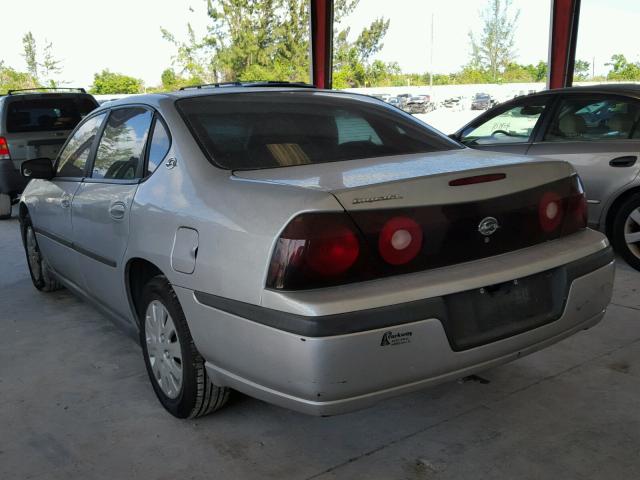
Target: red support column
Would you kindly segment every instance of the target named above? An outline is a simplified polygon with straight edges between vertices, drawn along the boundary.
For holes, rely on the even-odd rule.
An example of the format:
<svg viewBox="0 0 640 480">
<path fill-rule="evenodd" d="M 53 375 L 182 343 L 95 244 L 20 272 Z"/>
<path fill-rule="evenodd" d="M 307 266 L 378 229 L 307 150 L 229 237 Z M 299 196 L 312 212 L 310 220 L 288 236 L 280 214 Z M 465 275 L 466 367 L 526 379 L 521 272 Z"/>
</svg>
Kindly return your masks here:
<svg viewBox="0 0 640 480">
<path fill-rule="evenodd" d="M 578 24 L 580 8 L 580 0 L 553 0 L 552 4 L 548 69 L 549 73 L 548 78 L 548 88 L 560 88 L 572 85 L 575 57 L 576 43 L 578 31 Z"/>
<path fill-rule="evenodd" d="M 310 12 L 311 58 L 312 80 L 314 85 L 319 88 L 331 88 L 332 68 L 333 18 L 333 0 L 310 0 Z"/>
</svg>

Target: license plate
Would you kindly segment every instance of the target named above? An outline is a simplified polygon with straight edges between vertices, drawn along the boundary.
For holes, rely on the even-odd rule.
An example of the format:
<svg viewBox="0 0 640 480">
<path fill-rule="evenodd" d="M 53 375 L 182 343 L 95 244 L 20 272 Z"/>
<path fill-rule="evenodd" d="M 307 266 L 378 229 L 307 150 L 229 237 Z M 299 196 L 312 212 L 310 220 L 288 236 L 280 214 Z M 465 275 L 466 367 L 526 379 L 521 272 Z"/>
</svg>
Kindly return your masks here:
<svg viewBox="0 0 640 480">
<path fill-rule="evenodd" d="M 559 318 L 563 302 L 564 270 L 558 270 L 486 287 L 480 289 L 463 292 L 445 297 L 448 313 L 445 328 L 452 346 L 457 350 L 469 348 L 510 336 L 539 326 Z"/>
</svg>

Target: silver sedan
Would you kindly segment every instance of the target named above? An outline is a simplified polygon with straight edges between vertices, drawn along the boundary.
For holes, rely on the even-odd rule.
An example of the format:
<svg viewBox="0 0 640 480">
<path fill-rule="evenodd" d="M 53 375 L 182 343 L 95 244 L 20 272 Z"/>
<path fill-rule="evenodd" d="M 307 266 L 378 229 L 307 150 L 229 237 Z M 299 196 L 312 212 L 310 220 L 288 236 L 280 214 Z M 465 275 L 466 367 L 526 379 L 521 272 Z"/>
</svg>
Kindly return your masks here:
<svg viewBox="0 0 640 480">
<path fill-rule="evenodd" d="M 640 160 L 640 85 L 614 84 L 551 90 L 524 96 L 497 106 L 460 129 L 453 137 L 471 148 L 501 152 L 524 154 L 541 158 L 564 160 L 572 163 L 584 182 L 589 205 L 589 225 L 607 234 L 618 253 L 633 267 L 640 271 Z"/>
<path fill-rule="evenodd" d="M 521 357 L 598 323 L 611 299 L 614 264 L 606 236 L 586 228 L 586 203 L 579 178 L 568 163 L 560 161 L 531 162 L 520 156 L 480 152 L 465 148 L 408 115 L 373 98 L 304 87 L 256 85 L 196 88 L 174 93 L 132 97 L 99 107 L 80 123 L 55 160 L 36 159 L 23 163 L 22 174 L 31 178 L 18 208 L 32 283 L 43 292 L 65 287 L 82 296 L 139 338 L 151 384 L 162 405 L 175 417 L 198 417 L 222 407 L 232 389 L 305 413 L 331 415 L 363 407 L 388 397 L 466 375 Z"/>
</svg>

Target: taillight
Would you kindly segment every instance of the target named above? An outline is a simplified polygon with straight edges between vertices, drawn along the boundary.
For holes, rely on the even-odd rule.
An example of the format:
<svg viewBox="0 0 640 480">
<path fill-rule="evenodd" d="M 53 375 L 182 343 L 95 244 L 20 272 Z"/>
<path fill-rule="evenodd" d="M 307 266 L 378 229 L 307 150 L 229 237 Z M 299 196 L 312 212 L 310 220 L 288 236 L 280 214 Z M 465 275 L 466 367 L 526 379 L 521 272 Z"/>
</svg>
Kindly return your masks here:
<svg viewBox="0 0 640 480">
<path fill-rule="evenodd" d="M 0 160 L 10 160 L 10 154 L 7 141 L 4 137 L 0 137 Z"/>
<path fill-rule="evenodd" d="M 540 201 L 538 209 L 540 225 L 543 231 L 548 233 L 554 231 L 561 225 L 564 214 L 564 203 L 562 197 L 554 192 L 550 191 L 545 193 L 544 193 Z"/>
<path fill-rule="evenodd" d="M 588 217 L 588 206 L 582 183 L 578 177 L 577 180 L 573 187 L 572 194 L 567 199 L 567 217 L 564 223 L 563 231 L 566 233 L 574 232 L 587 227 Z"/>
<path fill-rule="evenodd" d="M 267 287 L 281 289 L 300 289 L 342 283 L 349 270 L 356 262 L 360 254 L 361 243 L 355 226 L 346 213 L 304 213 L 292 220 L 279 237 L 271 260 L 267 282 Z"/>
<path fill-rule="evenodd" d="M 416 257 L 422 246 L 423 236 L 422 229 L 418 223 L 407 217 L 394 217 L 387 221 L 380 232 L 378 244 L 379 253 L 386 262 L 392 265 L 402 265 L 408 263 Z"/>
</svg>

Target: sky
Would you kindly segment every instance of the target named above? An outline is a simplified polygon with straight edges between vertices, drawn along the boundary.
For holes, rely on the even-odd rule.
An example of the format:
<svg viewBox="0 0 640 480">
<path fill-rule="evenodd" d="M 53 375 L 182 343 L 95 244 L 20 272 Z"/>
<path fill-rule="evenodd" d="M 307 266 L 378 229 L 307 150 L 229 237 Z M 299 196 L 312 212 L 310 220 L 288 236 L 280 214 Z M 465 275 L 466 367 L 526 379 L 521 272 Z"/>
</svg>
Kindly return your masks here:
<svg viewBox="0 0 640 480">
<path fill-rule="evenodd" d="M 143 79 L 148 86 L 159 85 L 161 72 L 170 65 L 175 49 L 161 37 L 160 27 L 166 28 L 180 38 L 186 37 L 186 24 L 190 21 L 199 34 L 206 32 L 207 21 L 205 0 L 59 0 L 22 0 L 9 2 L 3 9 L 3 25 L 0 31 L 0 60 L 19 70 L 25 70 L 21 39 L 28 30 L 33 33 L 40 47 L 52 41 L 54 56 L 62 60 L 64 71 L 61 78 L 73 86 L 90 86 L 95 73 L 105 68 Z M 430 28 L 432 14 L 434 19 L 433 69 L 440 74 L 455 71 L 469 60 L 469 30 L 481 32 L 480 12 L 487 0 L 362 0 L 355 12 L 342 23 L 357 32 L 377 17 L 382 16 L 390 19 L 390 27 L 384 42 L 384 47 L 377 57 L 385 61 L 397 61 L 403 70 L 410 72 L 424 72 L 430 68 Z M 605 65 L 613 53 L 624 53 L 629 60 L 640 61 L 640 50 L 629 32 L 635 32 L 640 24 L 640 0 L 583 0 L 576 57 L 592 62 L 595 57 L 596 75 L 607 72 Z M 549 38 L 550 0 L 513 0 L 513 8 L 521 10 L 515 40 L 519 63 L 534 63 L 547 59 Z"/>
</svg>

